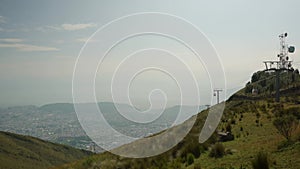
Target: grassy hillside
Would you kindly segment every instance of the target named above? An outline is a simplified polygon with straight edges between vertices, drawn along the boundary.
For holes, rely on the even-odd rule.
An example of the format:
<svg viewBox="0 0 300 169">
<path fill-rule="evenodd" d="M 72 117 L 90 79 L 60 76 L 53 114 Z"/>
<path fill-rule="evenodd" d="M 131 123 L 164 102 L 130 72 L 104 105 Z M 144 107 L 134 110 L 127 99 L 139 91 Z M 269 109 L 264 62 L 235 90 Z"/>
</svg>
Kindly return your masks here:
<svg viewBox="0 0 300 169">
<path fill-rule="evenodd" d="M 0 132 L 0 169 L 41 169 L 63 164 L 79 159 L 92 154 L 86 151 L 75 149 L 71 147 L 52 143 L 48 142 L 32 137 L 14 134 L 6 132 Z"/>
<path fill-rule="evenodd" d="M 217 130 L 225 132 L 230 130 L 234 136 L 234 140 L 222 143 L 218 143 L 218 137 L 215 133 L 205 144 L 199 144 L 198 140 L 200 131 L 203 125 L 207 115 L 207 110 L 203 111 L 197 115 L 195 124 L 187 136 L 176 146 L 167 152 L 151 158 L 135 159 L 120 157 L 107 152 L 102 154 L 95 155 L 57 168 L 87 169 L 94 168 L 113 169 L 117 168 L 122 169 L 135 168 L 133 169 L 154 168 L 168 168 L 172 169 L 177 168 L 200 169 L 235 169 L 252 168 L 252 163 L 260 152 L 266 157 L 269 168 L 284 169 L 300 169 L 300 129 L 298 125 L 292 133 L 292 138 L 288 141 L 280 134 L 274 125 L 274 120 L 283 117 L 284 114 L 292 115 L 296 122 L 300 120 L 300 86 L 298 80 L 282 86 L 281 94 L 282 94 L 280 103 L 275 102 L 273 96 L 273 89 L 265 87 L 275 82 L 270 77 L 266 85 L 256 86 L 262 91 L 257 95 L 253 95 L 243 89 L 231 97 L 226 103 L 226 107 L 221 121 Z M 120 148 L 125 150 L 131 145 L 144 143 L 142 139 Z M 247 84 L 253 86 L 264 79 L 258 78 L 254 81 Z M 296 79 L 300 76 L 297 72 Z M 264 78 L 269 75 L 264 74 Z"/>
<path fill-rule="evenodd" d="M 235 140 L 222 143 L 224 144 L 225 150 L 229 152 L 222 158 L 211 158 L 208 151 L 202 154 L 199 158 L 195 160 L 195 163 L 200 163 L 202 168 L 252 168 L 251 162 L 253 161 L 257 153 L 261 151 L 267 153 L 271 168 L 292 169 L 300 169 L 300 132 L 299 128 L 293 132 L 291 144 L 284 145 L 287 143 L 285 138 L 280 134 L 273 124 L 275 118 L 276 110 L 279 106 L 283 110 L 295 110 L 299 115 L 300 111 L 300 105 L 293 102 L 293 100 L 300 100 L 300 97 L 295 96 L 293 97 L 282 97 L 282 103 L 278 104 L 270 99 L 268 101 L 262 100 L 253 101 L 245 100 L 242 101 L 238 100 L 233 100 L 227 103 L 227 108 L 224 116 L 219 126 L 219 130 L 225 130 L 226 126 L 230 124 L 232 132 L 235 136 Z M 192 169 L 193 165 L 186 168 Z"/>
</svg>

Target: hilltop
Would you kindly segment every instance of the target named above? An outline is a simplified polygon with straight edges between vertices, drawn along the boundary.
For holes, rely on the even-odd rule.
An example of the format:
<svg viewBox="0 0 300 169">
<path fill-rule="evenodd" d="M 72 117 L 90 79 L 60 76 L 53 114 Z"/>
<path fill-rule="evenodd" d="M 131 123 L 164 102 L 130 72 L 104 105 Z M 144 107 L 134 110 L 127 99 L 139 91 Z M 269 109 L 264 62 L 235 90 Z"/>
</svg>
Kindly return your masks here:
<svg viewBox="0 0 300 169">
<path fill-rule="evenodd" d="M 21 135 L 5 132 L 0 131 L 0 169 L 44 169 L 58 165 L 64 164 L 87 156 L 93 153 L 86 151 L 73 148 L 69 146 L 62 145 L 49 142 L 36 138 L 28 136 Z"/>
<path fill-rule="evenodd" d="M 148 158 L 136 159 L 119 157 L 108 152 L 91 156 L 73 163 L 64 165 L 57 168 L 72 168 L 76 169 L 89 168 L 103 168 L 107 169 L 120 168 L 134 168 L 138 169 L 145 168 L 184 168 L 195 169 L 199 168 L 212 169 L 217 169 L 252 168 L 252 163 L 259 155 L 262 152 L 260 157 L 266 157 L 268 165 L 272 168 L 295 169 L 300 169 L 300 131 L 299 126 L 293 131 L 291 139 L 287 141 L 278 131 L 274 125 L 274 120 L 285 114 L 292 115 L 295 121 L 299 121 L 300 117 L 300 107 L 299 103 L 300 99 L 300 78 L 298 70 L 282 76 L 281 95 L 282 95 L 280 103 L 274 101 L 274 88 L 275 82 L 273 73 L 263 72 L 256 72 L 252 77 L 251 82 L 247 83 L 246 87 L 240 90 L 226 101 L 226 106 L 221 121 L 217 130 L 225 132 L 230 131 L 234 136 L 234 140 L 225 142 L 218 143 L 218 137 L 217 132 L 206 142 L 202 144 L 198 143 L 199 132 L 203 125 L 207 115 L 208 109 L 191 118 L 196 118 L 196 121 L 189 133 L 179 144 L 170 150 L 158 156 Z M 140 144 L 143 139 L 121 147 L 120 149 L 126 150 L 126 147 L 134 147 L 134 144 Z M 254 93 L 250 92 L 249 87 L 252 91 L 253 87 L 257 88 L 258 92 Z M 190 120 L 187 120 L 183 125 Z"/>
</svg>

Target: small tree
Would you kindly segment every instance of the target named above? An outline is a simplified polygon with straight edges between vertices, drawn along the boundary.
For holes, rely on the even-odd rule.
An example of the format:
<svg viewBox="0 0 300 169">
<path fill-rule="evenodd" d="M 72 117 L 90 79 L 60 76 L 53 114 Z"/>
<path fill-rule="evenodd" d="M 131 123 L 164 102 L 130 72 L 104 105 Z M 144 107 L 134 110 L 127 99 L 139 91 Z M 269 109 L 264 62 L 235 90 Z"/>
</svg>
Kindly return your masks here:
<svg viewBox="0 0 300 169">
<path fill-rule="evenodd" d="M 260 151 L 252 162 L 252 165 L 253 169 L 269 169 L 269 165 L 268 158 L 267 154 L 261 151 Z"/>
<path fill-rule="evenodd" d="M 248 82 L 245 87 L 245 94 L 250 93 L 252 92 L 253 86 L 249 83 L 251 82 Z"/>
<path fill-rule="evenodd" d="M 251 83 L 253 83 L 259 80 L 260 76 L 260 72 L 257 72 L 253 74 L 251 78 Z"/>
<path fill-rule="evenodd" d="M 201 165 L 199 161 L 196 161 L 194 164 L 194 169 L 201 169 Z"/>
<path fill-rule="evenodd" d="M 281 134 L 288 140 L 290 140 L 293 132 L 297 127 L 298 126 L 298 122 L 297 118 L 293 115 L 289 114 L 290 115 L 284 115 L 275 119 L 273 123 L 276 128 L 279 132 Z"/>
<path fill-rule="evenodd" d="M 190 153 L 187 155 L 187 164 L 190 165 L 194 163 L 194 155 Z"/>
<path fill-rule="evenodd" d="M 225 154 L 225 146 L 224 148 L 223 144 L 219 143 L 216 143 L 212 148 L 210 153 L 209 156 L 211 157 L 220 158 L 224 156 Z"/>
<path fill-rule="evenodd" d="M 228 122 L 226 125 L 226 132 L 230 132 L 231 134 L 232 129 L 231 124 Z"/>
</svg>

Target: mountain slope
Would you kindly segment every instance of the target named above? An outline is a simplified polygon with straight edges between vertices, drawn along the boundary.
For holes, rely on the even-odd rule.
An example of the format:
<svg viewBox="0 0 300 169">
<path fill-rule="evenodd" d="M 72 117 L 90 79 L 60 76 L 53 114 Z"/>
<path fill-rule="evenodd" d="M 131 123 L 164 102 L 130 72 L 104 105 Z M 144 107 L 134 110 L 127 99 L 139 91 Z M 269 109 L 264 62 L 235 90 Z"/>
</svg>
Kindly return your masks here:
<svg viewBox="0 0 300 169">
<path fill-rule="evenodd" d="M 267 72 L 262 78 L 266 77 L 270 79 L 259 86 L 255 84 L 264 80 L 259 78 L 254 81 L 247 84 L 259 88 L 261 92 L 258 95 L 247 92 L 243 89 L 236 93 L 227 101 L 223 116 L 217 130 L 224 132 L 230 130 L 235 137 L 233 141 L 224 142 L 225 149 L 222 158 L 215 158 L 210 156 L 218 137 L 215 133 L 205 144 L 198 144 L 199 133 L 205 121 L 208 111 L 203 111 L 197 115 L 195 124 L 186 137 L 176 146 L 164 153 L 154 157 L 138 159 L 120 157 L 107 152 L 102 154 L 91 156 L 73 163 L 64 165 L 57 168 L 72 168 L 76 169 L 103 168 L 107 169 L 120 168 L 131 168 L 136 169 L 147 168 L 183 168 L 194 169 L 198 168 L 213 169 L 237 169 L 252 168 L 252 162 L 258 153 L 262 151 L 266 153 L 268 157 L 268 163 L 271 168 L 284 169 L 300 169 L 300 129 L 299 124 L 297 130 L 293 132 L 292 139 L 288 144 L 283 136 L 279 134 L 276 128 L 273 124 L 274 119 L 281 113 L 293 114 L 298 121 L 300 120 L 300 94 L 299 73 L 295 74 L 296 80 L 286 84 L 282 83 L 281 93 L 282 95 L 280 103 L 275 102 L 273 88 L 268 88 L 266 84 L 275 85 L 274 79 L 270 78 Z M 134 147 L 135 144 L 139 144 L 144 141 L 142 139 L 120 148 L 126 151 L 126 147 Z"/>
<path fill-rule="evenodd" d="M 44 141 L 33 137 L 20 135 L 11 133 L 5 132 L 0 131 L 0 169 L 20 169 L 18 168 L 26 169 L 41 169 L 63 164 L 79 159 L 92 154 L 92 153 L 82 150 L 76 149 L 66 146 Z"/>
<path fill-rule="evenodd" d="M 280 111 L 294 112 L 300 115 L 300 105 L 293 102 L 296 100 L 300 100 L 299 94 L 298 97 L 293 96 L 281 97 L 281 103 L 274 102 L 272 99 L 268 100 L 263 99 L 259 100 L 246 100 L 248 99 L 240 100 L 234 99 L 227 103 L 227 107 L 223 116 L 222 121 L 219 125 L 219 130 L 225 130 L 229 123 L 231 130 L 235 137 L 233 141 L 224 142 L 223 144 L 225 148 L 229 153 L 222 158 L 211 158 L 209 152 L 203 153 L 200 158 L 195 160 L 195 164 L 197 162 L 201 164 L 202 168 L 241 168 L 239 167 L 248 168 L 252 168 L 252 162 L 259 151 L 262 151 L 268 154 L 269 162 L 271 168 L 285 169 L 287 168 L 292 169 L 296 169 L 300 168 L 300 133 L 299 128 L 293 133 L 292 144 L 290 145 L 283 145 L 286 143 L 286 139 L 281 135 L 273 124 L 273 122 L 276 117 L 275 113 L 279 108 L 277 107 L 282 107 Z M 190 169 L 194 168 L 192 164 L 189 168 Z"/>
</svg>

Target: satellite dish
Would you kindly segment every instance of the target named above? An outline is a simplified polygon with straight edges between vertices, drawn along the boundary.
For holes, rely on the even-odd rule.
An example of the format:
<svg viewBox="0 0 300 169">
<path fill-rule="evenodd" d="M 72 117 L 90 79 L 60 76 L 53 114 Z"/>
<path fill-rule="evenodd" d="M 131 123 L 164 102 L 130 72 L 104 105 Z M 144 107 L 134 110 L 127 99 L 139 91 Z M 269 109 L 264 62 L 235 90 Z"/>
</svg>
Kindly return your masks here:
<svg viewBox="0 0 300 169">
<path fill-rule="evenodd" d="M 290 53 L 294 53 L 295 51 L 295 47 L 293 46 L 289 46 L 288 49 L 289 54 Z"/>
</svg>

